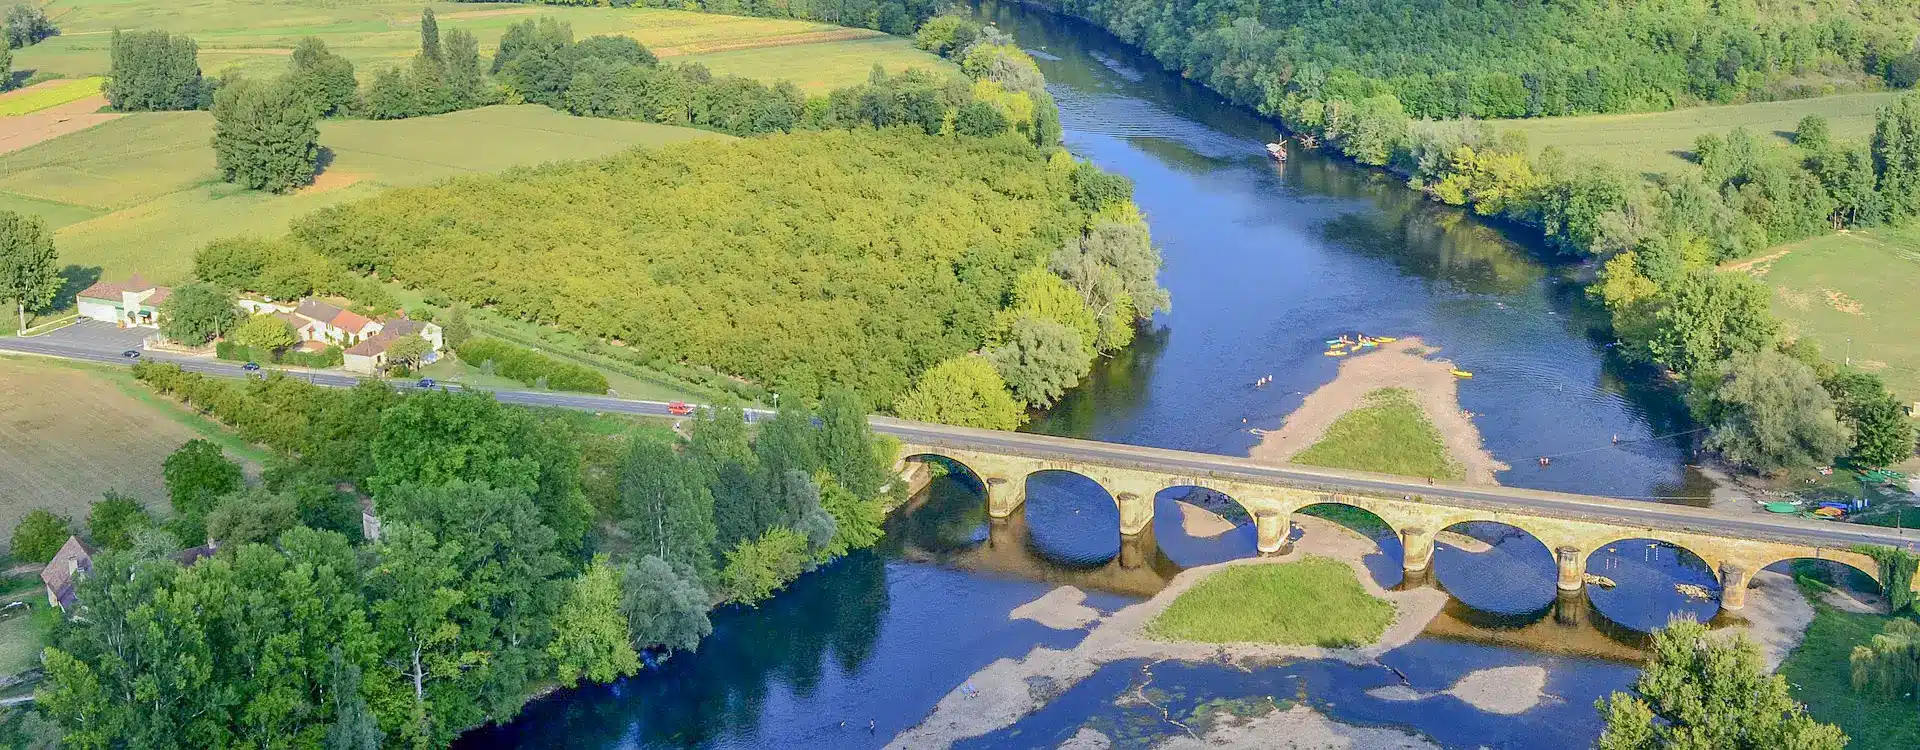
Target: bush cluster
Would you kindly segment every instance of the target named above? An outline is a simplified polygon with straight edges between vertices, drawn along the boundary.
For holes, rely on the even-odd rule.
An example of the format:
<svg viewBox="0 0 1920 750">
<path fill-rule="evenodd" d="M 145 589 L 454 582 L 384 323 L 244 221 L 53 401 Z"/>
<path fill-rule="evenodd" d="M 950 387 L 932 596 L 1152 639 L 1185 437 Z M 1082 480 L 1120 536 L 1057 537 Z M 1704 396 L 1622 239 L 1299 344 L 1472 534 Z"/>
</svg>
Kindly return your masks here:
<svg viewBox="0 0 1920 750">
<path fill-rule="evenodd" d="M 558 360 L 522 347 L 495 339 L 474 338 L 459 346 L 456 352 L 461 359 L 474 366 L 485 367 L 490 363 L 496 374 L 533 386 L 543 386 L 556 390 L 603 394 L 608 391 L 609 385 L 604 375 L 594 369 Z"/>
</svg>

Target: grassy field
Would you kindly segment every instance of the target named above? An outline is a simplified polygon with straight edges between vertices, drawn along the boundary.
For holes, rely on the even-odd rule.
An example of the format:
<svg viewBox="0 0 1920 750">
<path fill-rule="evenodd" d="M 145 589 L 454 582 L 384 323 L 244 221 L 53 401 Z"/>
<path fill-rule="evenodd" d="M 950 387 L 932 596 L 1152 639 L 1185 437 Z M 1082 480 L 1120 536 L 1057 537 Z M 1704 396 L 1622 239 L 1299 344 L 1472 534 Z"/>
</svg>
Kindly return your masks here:
<svg viewBox="0 0 1920 750">
<path fill-rule="evenodd" d="M 1215 572 L 1181 595 L 1146 627 L 1147 632 L 1156 639 L 1224 643 L 1248 642 L 1329 647 L 1357 646 L 1377 641 L 1396 616 L 1394 606 L 1365 592 L 1348 564 L 1320 556 L 1289 563 L 1232 567 Z"/>
<path fill-rule="evenodd" d="M 1774 289 L 1773 308 L 1794 332 L 1813 337 L 1830 360 L 1848 362 L 1881 376 L 1904 402 L 1920 401 L 1920 294 L 1920 227 L 1900 230 L 1879 229 L 1821 236 L 1780 248 L 1742 265 Z"/>
<path fill-rule="evenodd" d="M 7 539 L 22 516 L 35 507 L 46 507 L 71 518 L 77 526 L 83 524 L 90 505 L 110 489 L 130 494 L 158 512 L 167 508 L 160 466 L 167 455 L 191 438 L 210 438 L 236 457 L 256 464 L 263 455 L 197 414 L 157 396 L 135 382 L 126 370 L 28 357 L 0 358 L 0 488 L 0 540 Z"/>
<path fill-rule="evenodd" d="M 90 97 L 100 93 L 104 78 L 97 76 L 57 82 L 50 81 L 46 84 L 0 96 L 0 116 L 11 116 L 27 114 Z"/>
<path fill-rule="evenodd" d="M 399 121 L 346 120 L 322 122 L 320 143 L 331 152 L 331 161 L 314 186 L 286 197 L 245 190 L 219 180 L 210 143 L 211 115 L 204 112 L 134 114 L 0 157 L 0 207 L 31 211 L 57 227 L 56 240 L 63 262 L 101 269 L 112 280 L 138 271 L 163 284 L 187 279 L 193 252 L 214 238 L 243 234 L 278 234 L 291 219 L 321 207 L 374 194 L 387 187 L 417 184 L 460 174 L 500 171 L 510 166 L 607 155 L 635 146 L 721 136 L 703 131 L 633 122 L 573 117 L 536 105 L 495 107 Z"/>
<path fill-rule="evenodd" d="M 507 26 L 533 17 L 551 17 L 570 22 L 577 38 L 606 34 L 631 36 L 675 59 L 704 62 L 717 72 L 785 79 L 816 89 L 861 82 L 875 61 L 895 72 L 910 67 L 942 67 L 948 64 L 912 48 L 905 39 L 807 21 L 724 16 L 677 10 L 375 0 L 291 0 L 269 3 L 213 0 L 53 0 L 47 11 L 62 28 L 62 35 L 15 52 L 14 69 L 49 70 L 70 77 L 103 74 L 108 66 L 108 33 L 114 29 L 159 29 L 192 34 L 200 46 L 202 66 L 210 75 L 231 68 L 259 75 L 282 71 L 292 48 L 302 36 L 317 36 L 354 63 L 364 79 L 377 67 L 405 64 L 418 48 L 417 20 L 423 6 L 433 6 L 442 32 L 457 27 L 474 32 L 483 54 L 490 56 Z M 768 48 L 757 54 L 743 54 L 742 49 Z"/>
<path fill-rule="evenodd" d="M 1900 93 L 1883 92 L 1739 105 L 1690 108 L 1664 112 L 1514 120 L 1500 122 L 1499 128 L 1526 133 L 1529 145 L 1536 150 L 1550 145 L 1575 156 L 1583 156 L 1618 166 L 1629 173 L 1653 175 L 1691 167 L 1686 157 L 1699 134 L 1724 133 L 1742 125 L 1758 135 L 1774 136 L 1781 144 L 1806 114 L 1820 114 L 1828 118 L 1835 138 L 1858 139 L 1871 134 L 1875 113 Z"/>
<path fill-rule="evenodd" d="M 1464 477 L 1463 469 L 1450 458 L 1437 430 L 1426 417 L 1410 393 L 1402 389 L 1380 389 L 1367 394 L 1361 406 L 1341 416 L 1318 442 L 1293 457 L 1291 462 L 1307 465 L 1380 472 L 1406 476 L 1460 479 Z"/>
<path fill-rule="evenodd" d="M 1865 644 L 1886 627 L 1892 616 L 1844 612 L 1822 602 L 1817 594 L 1823 585 L 1802 577 L 1800 583 L 1816 613 L 1801 643 L 1782 664 L 1779 672 L 1787 678 L 1795 698 L 1805 704 L 1813 718 L 1838 725 L 1852 738 L 1848 746 L 1857 750 L 1890 750 L 1920 747 L 1920 722 L 1914 719 L 1915 705 L 1911 698 L 1891 698 L 1880 695 L 1856 693 L 1852 688 L 1849 656 L 1854 646 Z"/>
<path fill-rule="evenodd" d="M 31 610 L 26 614 L 17 614 L 0 621 L 0 677 L 7 677 L 39 666 L 41 652 L 59 620 L 59 610 L 48 605 L 42 588 L 37 587 L 20 595 L 0 598 L 0 601 L 22 600 L 29 603 Z"/>
</svg>

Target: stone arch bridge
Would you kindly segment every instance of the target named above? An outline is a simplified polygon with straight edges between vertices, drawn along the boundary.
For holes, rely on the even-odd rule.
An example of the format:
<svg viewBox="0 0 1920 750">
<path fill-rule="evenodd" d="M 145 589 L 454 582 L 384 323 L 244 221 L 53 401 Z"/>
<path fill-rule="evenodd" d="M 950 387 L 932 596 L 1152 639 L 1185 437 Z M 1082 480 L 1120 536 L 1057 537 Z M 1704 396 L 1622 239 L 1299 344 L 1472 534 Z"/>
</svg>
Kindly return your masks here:
<svg viewBox="0 0 1920 750">
<path fill-rule="evenodd" d="M 913 459 L 936 456 L 967 468 L 985 485 L 990 516 L 1008 518 L 1025 502 L 1026 477 L 1040 471 L 1077 472 L 1102 486 L 1118 506 L 1122 539 L 1150 532 L 1156 494 L 1174 487 L 1199 487 L 1223 493 L 1244 508 L 1256 523 L 1259 551 L 1272 555 L 1285 549 L 1293 512 L 1310 505 L 1332 503 L 1364 508 L 1386 522 L 1405 544 L 1404 567 L 1413 574 L 1428 569 L 1437 531 L 1469 520 L 1498 522 L 1526 531 L 1555 553 L 1561 591 L 1582 589 L 1588 556 L 1612 543 L 1632 539 L 1656 540 L 1684 548 L 1705 561 L 1722 585 L 1721 608 L 1740 610 L 1753 574 L 1779 561 L 1807 558 L 1845 563 L 1880 581 L 1877 562 L 1852 548 L 1865 543 L 1912 548 L 1913 537 L 1895 530 L 1760 514 L 1718 512 L 1709 509 L 1503 487 L 1416 483 L 1401 478 L 1367 473 L 1260 464 L 1241 458 L 1036 435 L 953 427 L 875 417 L 874 429 L 900 440 L 899 469 L 909 482 L 924 481 L 925 473 Z"/>
</svg>

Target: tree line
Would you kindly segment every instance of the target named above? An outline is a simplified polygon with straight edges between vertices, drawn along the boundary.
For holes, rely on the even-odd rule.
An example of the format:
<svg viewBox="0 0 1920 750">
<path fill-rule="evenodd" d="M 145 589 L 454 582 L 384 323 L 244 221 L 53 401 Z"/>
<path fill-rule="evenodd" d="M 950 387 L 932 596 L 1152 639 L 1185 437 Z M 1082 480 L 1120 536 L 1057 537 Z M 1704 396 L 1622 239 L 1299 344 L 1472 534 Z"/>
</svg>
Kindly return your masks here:
<svg viewBox="0 0 1920 750">
<path fill-rule="evenodd" d="M 229 382 L 146 362 L 135 369 L 137 378 L 232 427 L 273 452 L 257 486 L 211 442 L 192 440 L 166 459 L 163 472 L 172 512 L 156 519 L 131 498 L 108 496 L 93 507 L 84 533 L 100 551 L 77 587 L 76 608 L 42 656 L 48 673 L 35 701 L 71 747 L 444 746 L 469 727 L 511 718 L 542 683 L 609 682 L 675 650 L 692 650 L 711 629 L 706 612 L 718 602 L 757 603 L 801 573 L 878 540 L 889 497 L 890 448 L 870 434 L 859 399 L 846 391 L 827 395 L 816 414 L 792 407 L 754 428 L 737 409 L 719 408 L 696 420 L 689 438 L 679 440 L 645 430 L 609 435 L 582 425 L 588 416 L 505 407 L 486 395 L 431 392 L 405 396 L 377 383 L 333 391 L 283 377 Z M 74 532 L 67 520 L 38 510 L 15 533 L 17 554 L 40 554 L 41 541 Z M 217 539 L 205 559 L 181 561 L 181 546 Z M 361 508 L 377 513 L 378 535 L 362 539 Z"/>
<path fill-rule="evenodd" d="M 1203 82 L 1235 102 L 1274 116 L 1289 97 L 1357 101 L 1392 95 L 1414 116 L 1428 118 L 1509 118 L 1657 110 L 1692 105 L 1820 95 L 1838 85 L 1910 87 L 1920 75 L 1920 54 L 1912 48 L 1917 21 L 1907 10 L 1864 6 L 1829 9 L 1816 17 L 1740 4 L 1703 4 L 1668 0 L 1650 3 L 1467 3 L 1444 0 L 1403 0 L 1370 3 L 1363 13 L 1342 5 L 1301 0 L 1263 0 L 1228 4 L 1197 0 L 1052 0 L 1044 5 L 1099 24 L 1187 77 Z"/>
<path fill-rule="evenodd" d="M 11 90 L 20 84 L 12 68 L 12 50 L 31 46 L 60 33 L 58 28 L 40 6 L 22 3 L 8 6 L 4 18 L 0 18 L 0 34 L 4 34 L 4 43 L 0 43 L 0 91 Z"/>
<path fill-rule="evenodd" d="M 564 6 L 590 6 L 671 8 L 677 10 L 694 10 L 716 14 L 812 20 L 840 26 L 866 28 L 902 36 L 910 34 L 923 21 L 932 16 L 944 4 L 938 0 L 785 0 L 778 2 L 763 0 L 695 0 L 691 2 L 670 2 L 666 0 L 520 0 L 532 4 Z"/>
</svg>

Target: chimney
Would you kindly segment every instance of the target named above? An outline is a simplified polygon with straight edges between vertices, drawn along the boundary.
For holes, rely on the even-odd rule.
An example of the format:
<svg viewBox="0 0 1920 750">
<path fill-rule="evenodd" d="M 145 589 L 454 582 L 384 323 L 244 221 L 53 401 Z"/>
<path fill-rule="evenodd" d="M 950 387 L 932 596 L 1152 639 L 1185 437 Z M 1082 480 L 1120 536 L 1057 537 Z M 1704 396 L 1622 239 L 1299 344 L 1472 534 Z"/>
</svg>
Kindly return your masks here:
<svg viewBox="0 0 1920 750">
<path fill-rule="evenodd" d="M 66 562 L 67 572 L 70 577 L 77 574 L 78 557 L 69 557 Z"/>
</svg>

